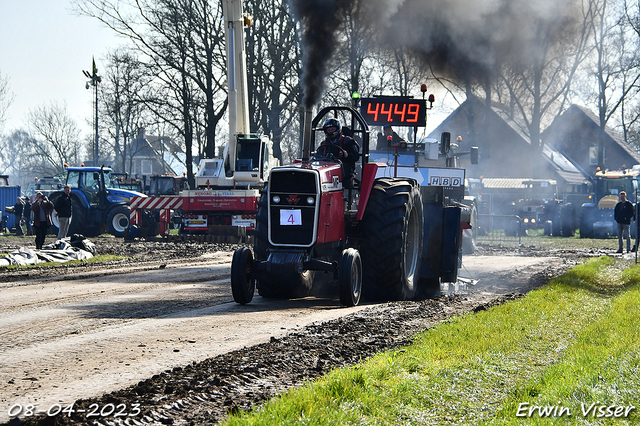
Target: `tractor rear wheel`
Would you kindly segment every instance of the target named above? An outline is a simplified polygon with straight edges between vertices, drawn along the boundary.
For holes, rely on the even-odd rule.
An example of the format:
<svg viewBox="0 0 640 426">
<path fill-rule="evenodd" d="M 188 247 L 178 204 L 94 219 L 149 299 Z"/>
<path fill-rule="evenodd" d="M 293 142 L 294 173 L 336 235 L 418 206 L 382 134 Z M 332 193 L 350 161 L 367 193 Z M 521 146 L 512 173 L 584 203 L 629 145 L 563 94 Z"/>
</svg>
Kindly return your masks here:
<svg viewBox="0 0 640 426">
<path fill-rule="evenodd" d="M 375 300 L 409 300 L 415 297 L 418 282 L 423 244 L 423 210 L 421 194 L 417 182 L 411 179 L 380 178 L 375 181 L 361 223 L 361 247 L 360 254 L 362 259 L 364 283 L 363 292 L 365 297 Z"/>
<path fill-rule="evenodd" d="M 124 237 L 125 230 L 128 229 L 129 224 L 130 212 L 130 208 L 124 205 L 120 205 L 115 207 L 110 210 L 107 216 L 106 224 L 107 228 L 107 232 L 117 237 Z"/>
<path fill-rule="evenodd" d="M 579 227 L 580 233 L 580 238 L 594 238 L 594 230 L 592 214 L 591 215 L 592 209 L 587 206 L 582 206 L 580 213 Z"/>
<path fill-rule="evenodd" d="M 306 271 L 300 273 L 284 276 L 262 271 L 256 276 L 259 295 L 266 298 L 278 298 L 287 299 L 305 297 L 309 294 L 313 283 L 314 271 Z M 268 215 L 267 184 L 261 191 L 261 195 L 258 205 L 258 210 L 256 216 L 256 228 L 254 236 L 254 245 L 255 259 L 259 261 L 264 261 L 268 259 L 269 253 L 269 249 L 272 247 L 268 239 Z"/>
<path fill-rule="evenodd" d="M 571 203 L 567 203 L 560 208 L 560 214 L 562 237 L 571 237 L 575 235 L 575 214 L 573 205 Z"/>
<path fill-rule="evenodd" d="M 91 232 L 91 228 L 87 228 L 86 216 L 87 214 L 86 210 L 77 198 L 73 197 L 72 200 L 72 214 L 70 222 L 69 227 L 68 235 L 78 234 L 83 235 L 89 237 L 94 237 L 93 232 Z"/>
<path fill-rule="evenodd" d="M 231 282 L 233 298 L 236 303 L 243 305 L 250 303 L 252 301 L 255 289 L 254 266 L 253 256 L 251 250 L 247 248 L 240 248 L 235 251 L 233 255 L 231 269 Z"/>
<path fill-rule="evenodd" d="M 351 247 L 343 251 L 339 264 L 339 294 L 341 303 L 348 307 L 352 307 L 358 305 L 361 296 L 362 284 L 362 267 L 361 258 L 359 252 Z"/>
</svg>

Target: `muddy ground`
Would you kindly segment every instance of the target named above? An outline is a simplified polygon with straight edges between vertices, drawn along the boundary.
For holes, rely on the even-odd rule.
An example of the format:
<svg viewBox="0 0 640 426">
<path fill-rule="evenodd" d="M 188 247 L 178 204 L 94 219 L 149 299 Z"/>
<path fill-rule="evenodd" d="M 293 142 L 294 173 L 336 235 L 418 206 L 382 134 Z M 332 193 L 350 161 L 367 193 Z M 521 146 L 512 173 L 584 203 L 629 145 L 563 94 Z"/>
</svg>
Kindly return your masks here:
<svg viewBox="0 0 640 426">
<path fill-rule="evenodd" d="M 124 413 L 132 412 L 135 403 L 141 412 L 134 417 L 96 416 L 96 424 L 185 424 L 214 425 L 223 420 L 230 411 L 254 409 L 277 394 L 322 375 L 334 368 L 352 365 L 378 352 L 409 344 L 413 335 L 453 316 L 484 309 L 489 306 L 518 298 L 531 289 L 540 286 L 585 258 L 611 253 L 607 250 L 554 250 L 525 247 L 515 251 L 511 248 L 480 246 L 476 254 L 486 255 L 553 256 L 559 259 L 530 275 L 512 272 L 513 293 L 487 295 L 490 289 L 481 284 L 460 294 L 448 294 L 432 300 L 390 303 L 371 307 L 349 316 L 325 323 L 315 324 L 281 338 L 274 338 L 268 343 L 246 348 L 168 371 L 140 382 L 136 385 L 95 399 L 75 401 L 74 408 L 88 410 L 82 415 L 14 419 L 10 424 L 51 425 L 91 424 L 87 417 L 92 405 L 101 409 L 109 404 L 125 408 Z M 38 268 L 18 271 L 0 270 L 0 281 L 62 275 L 70 271 L 112 269 L 117 266 L 168 263 L 214 251 L 232 251 L 236 246 L 228 244 L 143 242 L 124 243 L 120 240 L 107 237 L 95 239 L 98 254 L 116 254 L 126 258 L 106 263 Z M 7 252 L 31 240 L 18 241 L 0 239 L 0 252 Z"/>
</svg>

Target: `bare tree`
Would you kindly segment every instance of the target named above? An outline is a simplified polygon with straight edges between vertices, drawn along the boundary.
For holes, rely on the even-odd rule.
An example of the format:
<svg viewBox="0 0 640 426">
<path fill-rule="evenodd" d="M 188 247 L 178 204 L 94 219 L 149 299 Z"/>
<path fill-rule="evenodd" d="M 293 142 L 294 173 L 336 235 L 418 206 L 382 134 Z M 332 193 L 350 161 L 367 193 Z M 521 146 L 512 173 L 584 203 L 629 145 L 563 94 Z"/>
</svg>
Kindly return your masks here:
<svg viewBox="0 0 640 426">
<path fill-rule="evenodd" d="M 65 172 L 65 163 L 72 164 L 78 163 L 83 156 L 84 148 L 80 140 L 80 131 L 74 120 L 67 114 L 66 105 L 61 105 L 54 102 L 47 106 L 42 106 L 30 111 L 28 115 L 28 126 L 31 137 L 27 139 L 35 155 L 39 160 L 34 167 L 34 171 L 41 175 L 53 175 Z"/>
<path fill-rule="evenodd" d="M 10 91 L 9 81 L 8 77 L 4 78 L 0 73 L 0 134 L 6 119 L 6 112 L 9 107 L 12 103 L 13 97 Z"/>
<path fill-rule="evenodd" d="M 583 62 L 590 51 L 587 40 L 591 22 L 591 11 L 588 7 L 584 12 L 581 20 L 567 16 L 559 16 L 557 20 L 533 22 L 534 26 L 533 38 L 529 42 L 525 51 L 511 56 L 501 69 L 500 74 L 501 82 L 508 92 L 509 103 L 515 110 L 514 116 L 524 123 L 523 131 L 528 134 L 532 145 L 537 150 L 541 149 L 540 136 L 545 116 L 552 117 L 562 111 L 567 94 L 579 65 Z"/>
<path fill-rule="evenodd" d="M 27 132 L 22 129 L 12 131 L 7 137 L 0 138 L 0 162 L 1 166 L 0 173 L 10 175 L 22 186 L 28 185 L 38 174 L 34 172 L 40 165 L 39 158 L 35 153 L 33 148 L 34 142 Z"/>
<path fill-rule="evenodd" d="M 143 68 L 130 51 L 123 49 L 119 49 L 109 53 L 107 68 L 101 89 L 103 120 L 107 135 L 106 142 L 100 146 L 108 145 L 114 161 L 114 167 L 116 171 L 127 172 L 126 159 L 131 150 L 131 142 L 137 133 L 141 120 L 148 117 L 143 116 L 144 106 L 140 99 L 140 94 L 143 90 Z"/>
<path fill-rule="evenodd" d="M 287 2 L 280 0 L 250 0 L 247 4 L 246 11 L 255 17 L 254 23 L 247 31 L 247 63 L 249 99 L 252 110 L 250 116 L 252 131 L 258 131 L 272 136 L 274 144 L 274 156 L 283 160 L 282 139 L 283 129 L 290 127 L 299 116 L 297 113 L 301 95 L 299 81 L 301 53 L 297 38 L 295 23 L 288 8 Z"/>
<path fill-rule="evenodd" d="M 184 138 L 189 180 L 193 182 L 192 159 L 194 135 L 198 133 L 197 126 L 204 125 L 205 140 L 202 154 L 208 157 L 215 156 L 216 128 L 222 118 L 227 107 L 225 88 L 226 69 L 220 4 L 213 5 L 206 0 L 132 0 L 115 3 L 105 0 L 74 1 L 77 12 L 96 18 L 118 33 L 128 38 L 148 68 L 148 90 L 144 99 L 145 105 L 161 119 L 173 125 Z M 195 116 L 198 111 L 203 111 L 203 117 Z"/>
<path fill-rule="evenodd" d="M 637 84 L 640 78 L 638 71 L 638 65 L 637 42 L 630 44 L 629 27 L 622 5 L 612 0 L 590 0 L 591 11 L 590 36 L 594 49 L 587 67 L 587 77 L 597 84 L 586 85 L 596 89 L 592 91 L 587 91 L 583 96 L 586 100 L 595 99 L 595 106 L 598 112 L 599 122 L 599 132 L 598 167 L 605 168 L 605 162 L 603 146 L 606 127 L 613 117 L 621 117 L 620 122 L 625 123 L 624 115 L 625 103 L 629 103 L 629 97 L 633 91 L 637 91 Z"/>
</svg>

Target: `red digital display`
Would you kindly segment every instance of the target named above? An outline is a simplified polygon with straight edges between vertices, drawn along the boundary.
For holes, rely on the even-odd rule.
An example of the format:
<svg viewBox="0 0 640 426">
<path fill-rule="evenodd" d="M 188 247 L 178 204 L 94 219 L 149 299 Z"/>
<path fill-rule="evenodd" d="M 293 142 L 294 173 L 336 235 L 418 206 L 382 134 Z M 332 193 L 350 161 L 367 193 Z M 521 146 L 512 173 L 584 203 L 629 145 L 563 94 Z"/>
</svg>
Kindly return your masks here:
<svg viewBox="0 0 640 426">
<path fill-rule="evenodd" d="M 365 98 L 361 99 L 360 111 L 368 125 L 382 126 L 388 124 L 394 126 L 415 126 L 422 127 L 426 126 L 426 101 L 421 99 L 415 99 L 404 97 L 378 97 L 374 98 Z"/>
</svg>

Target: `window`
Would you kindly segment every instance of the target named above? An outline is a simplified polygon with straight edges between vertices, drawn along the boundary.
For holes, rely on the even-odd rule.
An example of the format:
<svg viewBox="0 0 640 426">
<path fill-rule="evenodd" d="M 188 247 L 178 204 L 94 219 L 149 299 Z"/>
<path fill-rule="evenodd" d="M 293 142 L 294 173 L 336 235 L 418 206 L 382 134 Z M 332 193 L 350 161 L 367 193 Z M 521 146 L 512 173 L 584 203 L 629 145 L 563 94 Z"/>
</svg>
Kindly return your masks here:
<svg viewBox="0 0 640 426">
<path fill-rule="evenodd" d="M 153 165 L 151 161 L 149 160 L 142 160 L 141 163 L 141 174 L 144 175 L 149 175 L 153 174 Z"/>
</svg>

